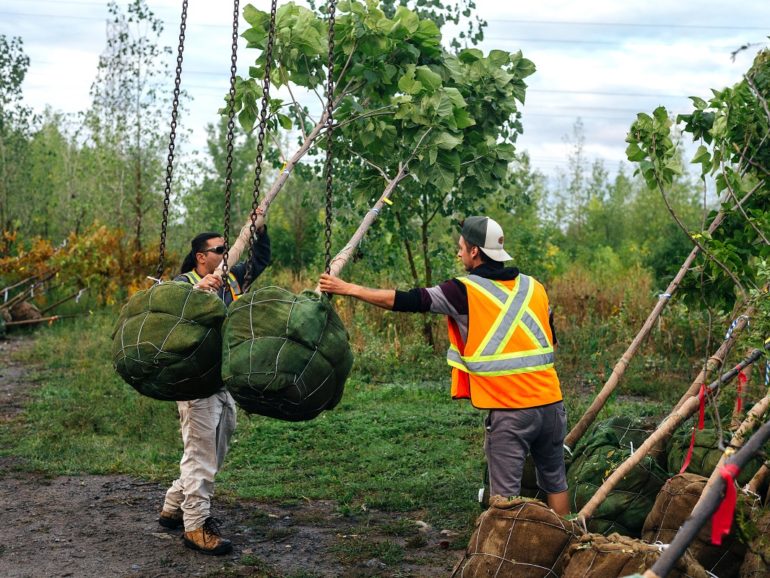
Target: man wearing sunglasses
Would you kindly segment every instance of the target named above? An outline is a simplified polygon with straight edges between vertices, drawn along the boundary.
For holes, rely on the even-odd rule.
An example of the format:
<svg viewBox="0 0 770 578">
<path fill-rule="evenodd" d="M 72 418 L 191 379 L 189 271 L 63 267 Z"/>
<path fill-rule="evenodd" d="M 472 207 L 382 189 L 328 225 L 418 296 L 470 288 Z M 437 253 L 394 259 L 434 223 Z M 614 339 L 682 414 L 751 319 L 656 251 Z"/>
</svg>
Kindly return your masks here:
<svg viewBox="0 0 770 578">
<path fill-rule="evenodd" d="M 229 441 L 236 425 L 236 408 L 233 397 L 223 389 L 208 398 L 177 402 L 183 441 L 184 451 L 180 465 L 180 476 L 167 491 L 163 507 L 158 520 L 160 525 L 169 529 L 184 527 L 183 539 L 186 546 L 209 555 L 226 554 L 232 550 L 231 541 L 222 538 L 217 522 L 210 514 L 210 504 L 214 486 L 214 477 L 221 467 L 228 450 Z M 248 272 L 251 281 L 261 274 L 270 262 L 271 252 L 270 239 L 264 226 L 258 230 L 252 245 L 250 263 L 239 263 L 230 267 L 226 281 L 213 273 L 222 262 L 225 249 L 223 236 L 215 232 L 201 233 L 192 239 L 190 251 L 183 263 L 180 274 L 174 280 L 188 282 L 203 290 L 215 291 L 227 306 L 241 296 Z"/>
</svg>

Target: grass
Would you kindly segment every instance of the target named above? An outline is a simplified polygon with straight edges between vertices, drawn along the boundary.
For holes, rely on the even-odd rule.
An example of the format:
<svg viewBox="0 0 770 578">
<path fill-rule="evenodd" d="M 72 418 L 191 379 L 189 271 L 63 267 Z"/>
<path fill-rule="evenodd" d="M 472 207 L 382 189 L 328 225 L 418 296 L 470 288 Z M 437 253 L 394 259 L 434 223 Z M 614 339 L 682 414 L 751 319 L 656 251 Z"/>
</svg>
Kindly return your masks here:
<svg viewBox="0 0 770 578">
<path fill-rule="evenodd" d="M 250 498 L 288 505 L 307 499 L 335 500 L 342 515 L 351 515 L 367 508 L 398 512 L 420 511 L 423 519 L 434 526 L 468 532 L 479 510 L 475 498 L 483 477 L 483 412 L 449 398 L 449 372 L 442 355 L 422 343 L 422 317 L 370 311 L 348 301 L 340 303 L 340 313 L 349 328 L 357 359 L 340 406 L 310 422 L 292 423 L 239 413 L 239 423 L 224 470 L 217 476 L 219 497 Z M 0 454 L 22 456 L 29 467 L 53 474 L 129 474 L 167 484 L 176 476 L 181 449 L 175 403 L 156 401 L 139 395 L 113 372 L 110 359 L 111 327 L 116 317 L 115 309 L 102 309 L 88 317 L 74 319 L 37 331 L 35 346 L 28 360 L 35 367 L 30 402 L 21 418 L 0 431 Z M 612 398 L 599 419 L 618 414 L 661 415 L 663 408 L 687 386 L 692 367 L 697 341 L 689 316 L 674 312 L 666 318 L 665 330 L 656 331 L 628 370 L 621 394 Z M 622 306 L 616 316 L 601 320 L 558 318 L 558 365 L 570 421 L 574 423 L 594 396 L 641 322 L 623 317 Z M 439 351 L 445 343 L 440 319 L 434 318 Z M 399 556 L 389 550 L 381 556 Z"/>
</svg>

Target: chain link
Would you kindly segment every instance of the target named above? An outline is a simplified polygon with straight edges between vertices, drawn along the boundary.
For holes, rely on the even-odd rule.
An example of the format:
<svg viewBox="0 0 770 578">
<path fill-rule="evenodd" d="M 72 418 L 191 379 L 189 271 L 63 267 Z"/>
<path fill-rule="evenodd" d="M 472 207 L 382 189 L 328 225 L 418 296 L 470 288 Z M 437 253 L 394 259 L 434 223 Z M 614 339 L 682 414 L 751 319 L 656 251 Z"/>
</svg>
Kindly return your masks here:
<svg viewBox="0 0 770 578">
<path fill-rule="evenodd" d="M 250 284 L 253 272 L 251 268 L 253 248 L 253 241 L 257 232 L 256 222 L 257 218 L 257 210 L 259 206 L 259 196 L 261 185 L 262 167 L 267 117 L 269 102 L 270 80 L 275 33 L 275 26 L 277 6 L 277 0 L 272 0 L 269 26 L 265 56 L 265 63 L 263 83 L 263 91 L 260 109 L 259 122 L 253 191 L 248 258 L 248 264 L 245 285 Z"/>
<path fill-rule="evenodd" d="M 188 0 L 183 0 L 180 26 L 178 50 L 176 62 L 175 78 L 173 94 L 172 110 L 166 171 L 162 218 L 158 268 L 156 274 L 156 279 L 161 279 L 165 265 L 165 254 L 167 230 L 175 151 L 175 143 L 178 113 L 184 47 L 188 4 Z"/>
<path fill-rule="evenodd" d="M 223 256 L 222 277 L 227 283 L 229 250 L 231 201 L 232 187 L 234 126 L 236 85 L 238 28 L 239 20 L 239 0 L 234 0 L 233 15 L 229 97 L 228 105 L 227 142 L 226 148 L 227 154 L 226 159 L 225 182 L 224 237 L 225 252 Z"/>
<path fill-rule="evenodd" d="M 334 96 L 334 36 L 336 0 L 329 0 L 328 5 L 328 59 L 327 64 L 328 70 L 326 92 L 327 97 L 326 108 L 326 136 L 327 142 L 325 168 L 326 190 L 325 221 L 325 272 L 330 273 L 333 199 L 333 122 Z"/>
</svg>

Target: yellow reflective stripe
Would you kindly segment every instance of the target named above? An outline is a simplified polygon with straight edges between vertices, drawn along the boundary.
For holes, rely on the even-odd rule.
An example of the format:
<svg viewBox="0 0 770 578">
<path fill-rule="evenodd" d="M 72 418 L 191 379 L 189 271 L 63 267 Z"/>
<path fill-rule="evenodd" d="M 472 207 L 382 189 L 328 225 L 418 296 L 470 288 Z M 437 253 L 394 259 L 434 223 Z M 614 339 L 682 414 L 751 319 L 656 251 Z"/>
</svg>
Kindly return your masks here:
<svg viewBox="0 0 770 578">
<path fill-rule="evenodd" d="M 498 301 L 500 305 L 504 305 L 511 290 L 500 281 L 496 281 L 475 275 L 470 275 L 464 278 L 474 283 L 479 288 L 483 289 Z"/>
<path fill-rule="evenodd" d="M 521 318 L 529 305 L 534 285 L 531 278 L 519 274 L 519 282 L 518 287 L 523 290 L 526 285 L 526 293 L 522 299 L 521 291 L 518 291 L 512 302 L 507 303 L 505 307 L 505 317 L 510 317 L 510 312 L 515 311 L 513 319 L 509 322 L 507 331 L 501 336 L 497 335 L 500 323 L 493 326 L 494 332 L 488 339 L 485 336 L 485 341 L 495 340 L 495 348 L 491 351 L 487 351 L 486 347 L 480 348 L 482 352 L 487 355 L 495 355 L 501 352 L 510 339 L 516 329 L 521 323 Z M 515 303 L 517 309 L 513 309 Z M 500 320 L 501 324 L 505 318 Z"/>
<path fill-rule="evenodd" d="M 528 326 L 522 318 L 520 325 L 521 328 L 530 339 L 533 343 L 537 343 L 542 346 L 541 340 L 537 338 L 537 337 Z"/>
<path fill-rule="evenodd" d="M 551 340 L 549 340 L 545 329 L 535 313 L 530 309 L 528 308 L 525 313 L 529 321 L 533 322 L 536 327 L 539 331 L 541 337 L 535 336 L 536 341 L 541 344 L 541 346 L 549 345 Z M 527 324 L 526 320 L 523 319 L 523 325 L 528 329 L 532 330 Z"/>
<path fill-rule="evenodd" d="M 545 348 L 535 348 L 523 351 L 520 351 L 490 355 L 484 355 L 478 354 L 471 356 L 462 356 L 462 359 L 467 363 L 517 359 L 524 357 L 553 353 L 554 349 L 552 346 Z"/>
<path fill-rule="evenodd" d="M 197 271 L 193 269 L 183 275 L 188 276 L 188 280 L 190 280 L 193 284 L 197 284 L 202 278 L 197 272 Z M 192 278 L 191 280 L 189 276 L 193 277 Z"/>
<path fill-rule="evenodd" d="M 554 367 L 553 363 L 543 365 L 527 367 L 511 370 L 489 371 L 469 371 L 465 369 L 466 372 L 473 375 L 479 375 L 489 377 L 495 377 L 520 374 L 525 373 L 532 373 L 550 369 Z"/>
<path fill-rule="evenodd" d="M 508 297 L 505 303 L 501 308 L 495 320 L 477 348 L 477 352 L 484 352 L 488 346 L 490 341 L 497 336 L 498 329 L 507 316 L 513 302 L 515 302 L 518 297 L 521 286 L 520 277 L 519 275 L 512 290 L 508 293 Z M 496 348 L 494 349 L 499 349 L 499 344 Z"/>
<path fill-rule="evenodd" d="M 554 362 L 554 356 L 552 352 L 540 354 L 531 354 L 525 357 L 493 360 L 466 361 L 467 372 L 477 374 L 484 374 L 495 373 L 500 374 L 522 372 L 521 370 L 527 370 L 532 371 L 534 367 L 541 367 L 552 366 Z"/>
<path fill-rule="evenodd" d="M 486 296 L 491 301 L 496 304 L 500 305 L 500 299 L 480 284 L 469 277 L 461 277 L 460 280 L 465 283 L 471 285 Z M 517 283 L 512 290 L 510 290 L 502 284 L 489 280 L 492 283 L 504 292 L 504 293 L 509 301 L 510 295 L 515 292 L 518 287 L 518 278 Z"/>
<path fill-rule="evenodd" d="M 447 363 L 451 366 L 464 371 L 467 371 L 467 368 L 458 349 L 451 344 L 447 352 Z"/>
<path fill-rule="evenodd" d="M 521 318 L 526 310 L 527 310 L 534 290 L 534 282 L 530 277 L 527 289 L 527 293 L 507 331 L 501 340 L 498 346 L 495 350 L 494 355 L 500 354 L 510 339 L 513 333 L 518 326 L 524 326 L 521 323 Z M 518 280 L 524 276 L 519 275 Z M 535 338 L 534 343 L 539 343 Z"/>
</svg>

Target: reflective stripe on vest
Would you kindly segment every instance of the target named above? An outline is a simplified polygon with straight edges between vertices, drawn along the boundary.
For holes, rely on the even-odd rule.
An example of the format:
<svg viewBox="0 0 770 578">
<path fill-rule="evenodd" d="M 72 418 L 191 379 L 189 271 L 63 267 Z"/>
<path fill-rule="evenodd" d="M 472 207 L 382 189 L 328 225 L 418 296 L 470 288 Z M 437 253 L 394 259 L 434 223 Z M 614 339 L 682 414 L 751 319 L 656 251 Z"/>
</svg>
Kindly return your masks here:
<svg viewBox="0 0 770 578">
<path fill-rule="evenodd" d="M 240 285 L 237 280 L 232 274 L 228 272 L 228 284 L 233 301 L 239 299 L 242 295 L 242 291 Z M 201 281 L 202 277 L 198 274 L 196 270 L 193 270 L 183 274 L 187 278 L 190 283 L 194 285 Z"/>
<path fill-rule="evenodd" d="M 487 297 L 499 310 L 497 317 L 475 351 L 461 355 L 456 346 L 451 345 L 447 353 L 447 363 L 453 367 L 473 375 L 500 376 L 533 372 L 552 368 L 554 361 L 553 347 L 546 336 L 546 332 L 537 317 L 528 308 L 535 286 L 534 279 L 525 275 L 519 275 L 513 289 L 509 289 L 500 283 L 478 276 L 472 275 L 459 280 L 471 289 L 475 289 Z M 517 328 L 521 328 L 531 341 L 532 347 L 526 351 L 504 352 L 506 346 Z"/>
</svg>

